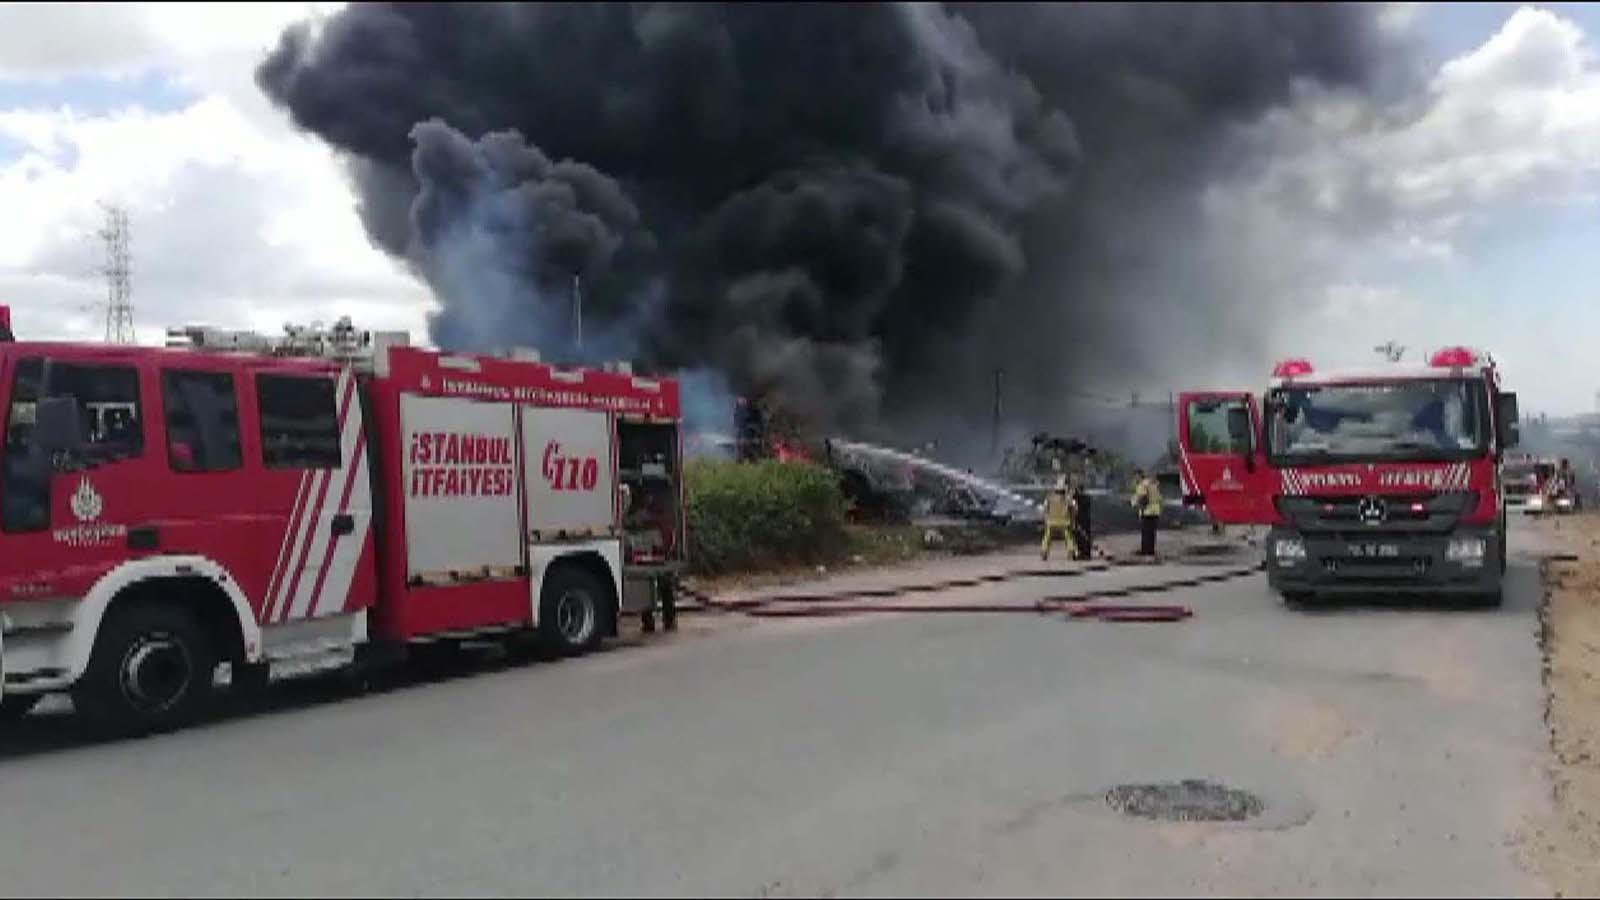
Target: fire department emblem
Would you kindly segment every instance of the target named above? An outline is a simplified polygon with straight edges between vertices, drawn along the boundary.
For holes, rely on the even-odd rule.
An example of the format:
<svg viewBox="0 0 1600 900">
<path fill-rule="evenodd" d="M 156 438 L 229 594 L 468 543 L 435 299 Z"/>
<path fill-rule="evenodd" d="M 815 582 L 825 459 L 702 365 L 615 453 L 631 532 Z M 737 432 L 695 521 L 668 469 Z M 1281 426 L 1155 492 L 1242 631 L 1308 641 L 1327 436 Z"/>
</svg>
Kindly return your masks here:
<svg viewBox="0 0 1600 900">
<path fill-rule="evenodd" d="M 1211 488 L 1212 491 L 1242 491 L 1244 487 L 1242 483 L 1235 479 L 1230 467 L 1225 467 L 1219 480 L 1212 483 Z"/>
<path fill-rule="evenodd" d="M 83 478 L 71 498 L 71 510 L 80 522 L 88 522 L 97 519 L 103 511 L 104 504 L 101 496 L 93 487 L 87 478 Z"/>
</svg>

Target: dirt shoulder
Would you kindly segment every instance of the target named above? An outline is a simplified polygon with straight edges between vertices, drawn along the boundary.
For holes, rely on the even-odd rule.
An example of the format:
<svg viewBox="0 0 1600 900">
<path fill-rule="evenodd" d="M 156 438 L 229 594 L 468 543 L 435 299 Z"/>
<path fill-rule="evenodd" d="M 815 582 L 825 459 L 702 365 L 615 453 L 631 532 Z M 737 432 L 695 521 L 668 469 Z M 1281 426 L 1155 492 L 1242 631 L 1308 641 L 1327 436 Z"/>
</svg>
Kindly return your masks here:
<svg viewBox="0 0 1600 900">
<path fill-rule="evenodd" d="M 1552 558 L 1543 563 L 1547 599 L 1540 618 L 1547 694 L 1547 719 L 1552 745 L 1553 820 L 1534 830 L 1528 850 L 1534 863 L 1557 896 L 1600 896 L 1600 516 L 1583 515 L 1537 525 L 1554 536 L 1564 558 Z"/>
</svg>

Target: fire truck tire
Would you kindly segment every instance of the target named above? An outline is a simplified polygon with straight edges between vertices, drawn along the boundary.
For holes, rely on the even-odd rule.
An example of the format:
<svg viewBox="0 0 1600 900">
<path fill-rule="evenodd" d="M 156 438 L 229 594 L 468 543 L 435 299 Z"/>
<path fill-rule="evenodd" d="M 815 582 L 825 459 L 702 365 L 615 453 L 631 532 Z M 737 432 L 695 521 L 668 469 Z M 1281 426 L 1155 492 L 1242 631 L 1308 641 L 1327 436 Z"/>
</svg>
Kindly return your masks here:
<svg viewBox="0 0 1600 900">
<path fill-rule="evenodd" d="M 609 593 L 600 581 L 583 568 L 571 564 L 553 567 L 545 579 L 541 592 L 540 625 L 541 636 L 552 649 L 564 655 L 580 655 L 591 651 L 598 646 L 607 628 L 609 612 L 605 600 Z"/>
<path fill-rule="evenodd" d="M 97 637 L 87 670 L 71 691 L 76 713 L 95 731 L 117 735 L 141 734 L 175 728 L 193 721 L 209 708 L 213 691 L 213 680 L 219 661 L 212 643 L 190 614 L 179 608 L 161 605 L 143 604 L 115 608 L 106 618 Z"/>
<path fill-rule="evenodd" d="M 43 698 L 43 695 L 36 694 L 30 695 L 21 695 L 13 694 L 0 699 L 0 722 L 15 721 L 22 718 L 34 709 Z"/>
<path fill-rule="evenodd" d="M 252 664 L 237 662 L 233 666 L 231 688 L 233 694 L 240 699 L 248 701 L 256 701 L 266 694 L 270 686 L 270 666 L 266 663 Z"/>
<path fill-rule="evenodd" d="M 459 675 L 467 669 L 473 660 L 459 642 L 451 640 L 441 640 L 432 642 L 414 644 L 408 648 L 407 655 L 415 670 L 424 677 L 430 679 L 442 679 Z"/>
<path fill-rule="evenodd" d="M 1291 609 L 1304 609 L 1310 607 L 1314 600 L 1314 596 L 1311 592 L 1297 591 L 1287 591 L 1282 593 L 1282 598 L 1285 605 Z"/>
</svg>

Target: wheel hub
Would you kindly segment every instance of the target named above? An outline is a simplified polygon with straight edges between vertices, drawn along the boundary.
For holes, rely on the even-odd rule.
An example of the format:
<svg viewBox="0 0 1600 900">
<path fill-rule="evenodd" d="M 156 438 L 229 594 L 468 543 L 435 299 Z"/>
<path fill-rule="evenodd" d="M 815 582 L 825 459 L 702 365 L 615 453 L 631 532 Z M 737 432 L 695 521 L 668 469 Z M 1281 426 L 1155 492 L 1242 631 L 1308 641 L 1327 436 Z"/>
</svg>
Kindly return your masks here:
<svg viewBox="0 0 1600 900">
<path fill-rule="evenodd" d="M 579 592 L 571 591 L 563 594 L 557 605 L 556 620 L 558 630 L 563 637 L 572 643 L 579 643 L 587 638 L 592 627 L 593 611 L 587 596 Z"/>
<path fill-rule="evenodd" d="M 193 664 L 188 651 L 183 644 L 166 635 L 150 635 L 142 638 L 133 644 L 124 657 L 119 673 L 119 679 L 122 690 L 127 699 L 140 709 L 147 711 L 160 711 L 174 705 L 185 693 L 193 676 Z"/>
</svg>

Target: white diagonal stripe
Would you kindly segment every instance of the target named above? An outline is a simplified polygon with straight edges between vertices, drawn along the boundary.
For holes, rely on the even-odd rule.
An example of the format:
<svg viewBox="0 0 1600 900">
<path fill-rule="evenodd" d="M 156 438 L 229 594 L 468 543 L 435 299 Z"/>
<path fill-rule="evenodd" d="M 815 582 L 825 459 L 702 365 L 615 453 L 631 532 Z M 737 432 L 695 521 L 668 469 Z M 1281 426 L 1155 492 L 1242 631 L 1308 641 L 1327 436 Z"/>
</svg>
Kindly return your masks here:
<svg viewBox="0 0 1600 900">
<path fill-rule="evenodd" d="M 267 595 L 261 614 L 261 622 L 266 623 L 270 622 L 280 594 L 288 576 L 287 563 L 292 560 L 291 549 L 299 546 L 293 539 L 297 531 L 298 524 L 305 511 L 303 506 L 310 477 L 310 472 L 302 472 L 293 503 L 290 508 L 290 517 L 286 522 L 278 557 L 269 582 Z"/>
<path fill-rule="evenodd" d="M 327 576 L 311 615 L 316 616 L 341 613 L 345 610 L 349 591 L 366 542 L 371 522 L 370 483 L 367 466 L 367 453 L 363 452 L 357 460 L 352 476 L 355 480 L 351 493 L 347 511 L 354 518 L 356 527 L 350 534 L 342 537 L 336 545 Z"/>
<path fill-rule="evenodd" d="M 331 537 L 331 517 L 336 513 L 343 494 L 344 487 L 354 465 L 353 455 L 354 445 L 361 429 L 359 397 L 351 390 L 345 413 L 340 445 L 340 469 L 324 470 L 325 490 L 314 516 L 310 519 L 313 530 L 310 547 L 303 564 L 305 569 L 296 588 L 289 614 L 292 619 L 302 618 L 309 613 L 320 571 L 328 556 L 328 548 Z M 349 385 L 350 374 L 348 368 L 339 377 L 335 395 L 343 402 Z"/>
</svg>

